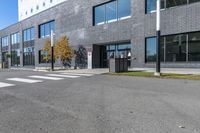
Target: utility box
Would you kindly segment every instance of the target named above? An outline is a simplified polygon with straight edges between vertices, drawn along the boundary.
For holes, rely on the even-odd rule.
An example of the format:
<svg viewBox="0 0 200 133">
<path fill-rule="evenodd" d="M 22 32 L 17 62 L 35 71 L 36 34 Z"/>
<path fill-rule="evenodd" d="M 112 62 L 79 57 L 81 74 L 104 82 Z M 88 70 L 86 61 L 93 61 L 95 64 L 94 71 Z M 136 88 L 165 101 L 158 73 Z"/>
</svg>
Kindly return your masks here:
<svg viewBox="0 0 200 133">
<path fill-rule="evenodd" d="M 109 72 L 114 73 L 123 72 L 127 72 L 128 70 L 128 58 L 111 58 L 109 61 Z"/>
</svg>

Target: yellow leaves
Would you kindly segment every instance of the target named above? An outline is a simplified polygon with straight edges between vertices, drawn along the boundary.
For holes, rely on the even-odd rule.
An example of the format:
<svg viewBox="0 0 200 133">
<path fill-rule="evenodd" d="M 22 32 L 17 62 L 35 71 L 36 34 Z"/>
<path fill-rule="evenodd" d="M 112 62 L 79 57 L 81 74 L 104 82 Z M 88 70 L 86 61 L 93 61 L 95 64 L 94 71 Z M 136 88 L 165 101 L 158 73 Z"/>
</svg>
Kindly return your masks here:
<svg viewBox="0 0 200 133">
<path fill-rule="evenodd" d="M 67 62 L 71 62 L 71 60 L 74 56 L 74 50 L 70 48 L 72 47 L 69 46 L 69 39 L 65 36 L 61 37 L 56 43 L 56 44 L 54 48 L 54 56 L 56 60 L 60 59 L 63 63 L 64 65 L 64 62 L 69 61 Z M 45 59 L 43 60 L 50 61 L 51 61 L 51 43 L 50 39 L 47 39 L 45 42 L 45 44 L 43 50 L 48 52 L 48 56 L 43 58 Z"/>
<path fill-rule="evenodd" d="M 60 59 L 62 61 L 66 60 L 70 60 L 74 55 L 74 50 L 70 48 L 69 43 L 69 39 L 65 36 L 61 37 L 57 42 L 55 48 L 55 57 L 56 59 Z"/>
<path fill-rule="evenodd" d="M 50 39 L 46 39 L 48 40 L 45 40 L 45 44 L 43 49 L 42 50 L 47 52 L 49 54 L 46 56 L 42 58 L 46 61 L 46 62 L 51 61 L 51 43 Z"/>
</svg>

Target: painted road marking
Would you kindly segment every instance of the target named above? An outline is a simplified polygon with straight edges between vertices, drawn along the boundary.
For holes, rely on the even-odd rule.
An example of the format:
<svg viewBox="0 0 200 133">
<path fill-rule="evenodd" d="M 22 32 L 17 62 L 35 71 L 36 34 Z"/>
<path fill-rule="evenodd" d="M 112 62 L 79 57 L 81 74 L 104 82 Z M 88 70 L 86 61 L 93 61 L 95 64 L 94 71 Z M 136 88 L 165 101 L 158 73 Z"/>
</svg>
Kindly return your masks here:
<svg viewBox="0 0 200 133">
<path fill-rule="evenodd" d="M 93 76 L 95 74 L 89 74 L 77 73 L 60 73 L 62 74 L 69 75 L 82 76 Z"/>
<path fill-rule="evenodd" d="M 0 82 L 0 88 L 6 87 L 15 86 L 14 84 L 11 84 Z"/>
<path fill-rule="evenodd" d="M 9 78 L 6 80 L 13 81 L 21 82 L 28 83 L 39 83 L 44 81 L 41 80 L 35 80 L 31 79 L 19 78 Z"/>
<path fill-rule="evenodd" d="M 34 76 L 28 76 L 31 78 L 46 79 L 49 80 L 62 80 L 64 78 L 52 77 L 44 76 L 40 76 L 32 75 Z"/>
<path fill-rule="evenodd" d="M 70 75 L 66 75 L 54 74 L 46 74 L 49 76 L 57 77 L 70 78 L 78 78 L 82 76 L 76 76 Z"/>
</svg>

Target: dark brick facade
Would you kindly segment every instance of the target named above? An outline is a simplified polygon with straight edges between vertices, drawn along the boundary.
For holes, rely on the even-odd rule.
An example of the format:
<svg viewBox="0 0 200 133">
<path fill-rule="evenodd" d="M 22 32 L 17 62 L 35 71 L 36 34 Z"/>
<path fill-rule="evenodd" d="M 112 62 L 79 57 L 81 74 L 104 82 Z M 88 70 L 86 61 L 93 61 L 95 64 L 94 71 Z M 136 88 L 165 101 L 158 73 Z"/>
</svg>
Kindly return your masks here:
<svg viewBox="0 0 200 133">
<path fill-rule="evenodd" d="M 55 29 L 56 39 L 63 35 L 67 35 L 69 38 L 71 46 L 76 47 L 79 45 L 83 45 L 87 48 L 91 48 L 95 44 L 102 44 L 115 42 L 119 42 L 130 41 L 132 45 L 132 67 L 153 67 L 155 64 L 145 64 L 145 37 L 150 37 L 156 35 L 156 13 L 145 14 L 145 0 L 132 0 L 132 11 L 131 18 L 107 24 L 97 26 L 93 26 L 93 6 L 109 1 L 110 0 L 67 0 L 67 1 L 54 7 L 40 13 L 34 16 L 17 23 L 6 28 L 0 31 L 0 38 L 4 36 L 12 34 L 19 31 L 21 36 L 20 50 L 23 51 L 22 35 L 23 30 L 35 26 L 35 65 L 36 67 L 40 66 L 38 59 L 38 52 L 43 46 L 45 39 L 38 38 L 38 26 L 43 23 L 53 20 L 55 20 Z M 197 3 L 170 8 L 162 11 L 161 16 L 161 34 L 165 35 L 181 33 L 197 31 L 200 31 L 200 2 Z M 163 63 L 162 66 L 165 67 L 200 67 L 200 62 L 187 62 L 189 63 L 183 62 L 185 63 Z M 23 66 L 23 52 L 21 53 L 21 66 Z M 93 56 L 93 62 L 95 59 L 99 60 L 97 56 Z"/>
</svg>

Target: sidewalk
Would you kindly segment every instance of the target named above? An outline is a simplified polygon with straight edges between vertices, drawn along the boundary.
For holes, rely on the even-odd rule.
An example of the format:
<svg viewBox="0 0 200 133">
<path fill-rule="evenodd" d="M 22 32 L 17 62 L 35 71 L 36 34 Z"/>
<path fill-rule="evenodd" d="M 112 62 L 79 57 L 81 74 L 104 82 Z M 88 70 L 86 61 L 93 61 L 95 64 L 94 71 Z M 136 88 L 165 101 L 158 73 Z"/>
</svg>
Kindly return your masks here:
<svg viewBox="0 0 200 133">
<path fill-rule="evenodd" d="M 195 68 L 161 68 L 161 73 L 167 73 L 182 74 L 191 74 L 200 75 L 200 67 L 199 69 Z M 142 71 L 151 72 L 155 72 L 155 68 L 132 68 L 128 70 L 133 71 Z"/>
<path fill-rule="evenodd" d="M 109 69 L 105 69 L 104 68 L 100 69 L 82 69 L 68 70 L 59 70 L 54 72 L 63 72 L 76 73 L 82 73 L 85 74 L 83 73 L 88 74 L 102 74 L 110 72 L 109 71 Z"/>
</svg>

